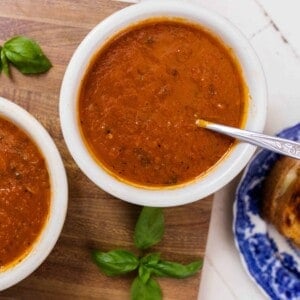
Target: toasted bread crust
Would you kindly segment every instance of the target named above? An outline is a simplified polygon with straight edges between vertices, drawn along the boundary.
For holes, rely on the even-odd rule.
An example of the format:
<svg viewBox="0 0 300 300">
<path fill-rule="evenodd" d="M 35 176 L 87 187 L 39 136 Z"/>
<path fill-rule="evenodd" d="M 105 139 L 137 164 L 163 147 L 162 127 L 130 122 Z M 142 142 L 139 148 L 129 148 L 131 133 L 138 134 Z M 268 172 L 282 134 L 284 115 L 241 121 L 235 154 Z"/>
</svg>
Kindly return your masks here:
<svg viewBox="0 0 300 300">
<path fill-rule="evenodd" d="M 281 234 L 290 239 L 297 245 L 300 246 L 300 160 L 298 160 L 286 157 L 281 157 L 276 163 L 270 173 L 265 182 L 262 209 L 262 215 L 266 220 L 274 225 Z"/>
</svg>

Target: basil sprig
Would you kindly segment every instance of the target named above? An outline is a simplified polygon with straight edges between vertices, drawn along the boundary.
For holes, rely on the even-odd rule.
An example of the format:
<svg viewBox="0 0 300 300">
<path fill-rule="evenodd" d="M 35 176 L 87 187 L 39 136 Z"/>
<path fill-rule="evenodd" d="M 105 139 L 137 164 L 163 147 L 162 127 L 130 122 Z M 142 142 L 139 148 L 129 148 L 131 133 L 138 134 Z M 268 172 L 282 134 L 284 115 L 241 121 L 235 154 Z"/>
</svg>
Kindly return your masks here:
<svg viewBox="0 0 300 300">
<path fill-rule="evenodd" d="M 120 275 L 125 274 L 136 269 L 139 265 L 139 261 L 137 257 L 132 253 L 128 251 L 124 250 L 114 250 L 106 253 L 95 250 L 92 254 L 94 261 L 98 266 L 102 272 L 109 276 L 116 276 Z"/>
<path fill-rule="evenodd" d="M 191 263 L 187 265 L 184 265 L 179 263 L 167 261 L 159 261 L 158 263 L 150 265 L 146 265 L 146 267 L 149 271 L 151 273 L 157 276 L 164 277 L 171 277 L 180 279 L 188 277 L 193 275 L 200 269 L 202 265 L 202 261 L 199 260 Z"/>
<path fill-rule="evenodd" d="M 39 45 L 34 41 L 26 37 L 22 36 L 15 36 L 4 43 L 3 47 L 0 50 L 1 63 L 0 66 L 0 73 L 2 69 L 5 74 L 9 76 L 10 75 L 9 64 L 11 64 L 18 69 L 21 73 L 26 74 L 32 74 L 43 73 L 49 70 L 52 66 L 51 62 L 43 52 Z"/>
<path fill-rule="evenodd" d="M 160 253 L 149 253 L 138 258 L 135 254 L 125 250 L 115 250 L 107 252 L 103 252 L 96 250 L 92 252 L 93 259 L 102 272 L 109 276 L 113 276 L 122 275 L 138 269 L 138 275 L 133 282 L 131 288 L 131 300 L 162 300 L 162 292 L 158 283 L 153 277 L 169 277 L 181 279 L 194 275 L 202 266 L 202 261 L 198 260 L 186 265 L 175 262 L 166 261 L 161 259 Z M 164 232 L 164 218 L 162 209 L 158 208 L 144 207 L 141 212 L 135 227 L 134 238 L 134 242 L 137 248 L 144 250 L 156 244 L 162 239 Z"/>
</svg>

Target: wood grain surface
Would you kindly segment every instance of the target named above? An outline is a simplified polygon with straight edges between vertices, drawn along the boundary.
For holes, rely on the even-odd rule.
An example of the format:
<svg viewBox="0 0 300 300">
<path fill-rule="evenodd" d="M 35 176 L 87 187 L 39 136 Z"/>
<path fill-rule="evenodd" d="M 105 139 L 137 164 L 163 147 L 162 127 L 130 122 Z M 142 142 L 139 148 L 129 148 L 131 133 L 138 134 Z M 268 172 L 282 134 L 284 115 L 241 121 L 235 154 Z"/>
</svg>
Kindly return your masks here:
<svg viewBox="0 0 300 300">
<path fill-rule="evenodd" d="M 25 108 L 41 122 L 52 136 L 62 156 L 67 171 L 69 186 L 69 206 L 66 221 L 60 238 L 47 260 L 30 276 L 15 286 L 0 293 L 0 299 L 101 299 L 106 300 L 129 299 L 129 291 L 133 276 L 109 278 L 100 273 L 90 258 L 90 249 L 97 248 L 107 251 L 116 248 L 123 248 L 135 251 L 132 239 L 134 226 L 141 207 L 129 204 L 114 198 L 95 186 L 79 169 L 71 157 L 64 142 L 59 123 L 58 111 L 59 91 L 65 69 L 75 49 L 87 33 L 104 18 L 127 5 L 122 2 L 107 0 L 43 0 L 0 0 L 0 45 L 9 38 L 15 35 L 24 35 L 37 40 L 53 64 L 53 68 L 46 74 L 38 76 L 23 76 L 12 68 L 12 79 L 8 78 L 2 74 L 0 78 L 0 96 L 7 98 Z M 161 252 L 162 258 L 187 263 L 204 255 L 211 208 L 211 197 L 185 206 L 164 209 L 166 224 L 166 231 L 163 240 L 153 250 Z M 168 279 L 159 279 L 165 299 L 188 300 L 197 299 L 200 274 L 184 280 Z"/>
</svg>

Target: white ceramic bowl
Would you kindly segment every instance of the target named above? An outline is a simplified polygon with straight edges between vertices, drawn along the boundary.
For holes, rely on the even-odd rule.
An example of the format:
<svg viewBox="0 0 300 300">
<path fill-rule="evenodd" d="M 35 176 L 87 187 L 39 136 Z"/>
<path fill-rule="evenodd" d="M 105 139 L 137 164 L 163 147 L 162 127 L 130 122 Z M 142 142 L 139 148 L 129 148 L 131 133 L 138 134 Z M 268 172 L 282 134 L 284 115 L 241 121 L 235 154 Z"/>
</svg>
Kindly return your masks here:
<svg viewBox="0 0 300 300">
<path fill-rule="evenodd" d="M 255 147 L 244 143 L 240 143 L 232 149 L 225 159 L 204 176 L 183 186 L 169 188 L 151 189 L 135 187 L 120 181 L 110 175 L 96 163 L 83 142 L 80 132 L 78 120 L 77 101 L 81 80 L 93 54 L 110 38 L 118 32 L 131 24 L 148 18 L 165 16 L 170 17 L 179 17 L 201 25 L 219 36 L 224 43 L 233 49 L 240 63 L 251 96 L 248 114 L 245 125 L 246 129 L 261 132 L 264 127 L 266 115 L 266 88 L 264 75 L 258 59 L 247 39 L 230 23 L 223 18 L 199 6 L 180 1 L 147 1 L 121 10 L 107 18 L 95 27 L 85 38 L 75 52 L 67 68 L 62 84 L 60 98 L 60 117 L 64 138 L 73 157 L 80 168 L 94 183 L 107 192 L 123 200 L 140 205 L 168 207 L 189 203 L 213 193 L 225 185 L 241 171 L 255 151 Z"/>
<path fill-rule="evenodd" d="M 40 236 L 27 256 L 26 256 L 17 264 L 0 273 L 0 291 L 12 286 L 31 274 L 46 258 L 54 246 L 59 236 L 64 223 L 67 209 L 68 197 L 68 191 L 66 173 L 59 153 L 51 137 L 40 123 L 31 115 L 21 107 L 1 97 L 0 98 L 0 116 L 11 122 L 26 133 L 35 143 L 41 152 L 46 162 L 50 178 L 51 188 L 51 203 L 49 216 Z"/>
</svg>

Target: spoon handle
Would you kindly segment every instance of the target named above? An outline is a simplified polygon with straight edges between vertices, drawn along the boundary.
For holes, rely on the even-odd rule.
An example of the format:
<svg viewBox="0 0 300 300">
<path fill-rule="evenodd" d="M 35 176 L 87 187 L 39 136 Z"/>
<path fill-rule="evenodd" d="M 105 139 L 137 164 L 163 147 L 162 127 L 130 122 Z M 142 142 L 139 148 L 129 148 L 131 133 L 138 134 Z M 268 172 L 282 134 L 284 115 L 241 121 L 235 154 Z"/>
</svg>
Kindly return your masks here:
<svg viewBox="0 0 300 300">
<path fill-rule="evenodd" d="M 230 136 L 247 142 L 253 145 L 262 147 L 272 151 L 298 159 L 300 159 L 300 143 L 286 139 L 270 136 L 254 132 L 239 129 L 223 125 L 216 124 L 209 122 L 204 121 L 205 124 L 199 126 L 221 133 L 225 134 Z"/>
</svg>

